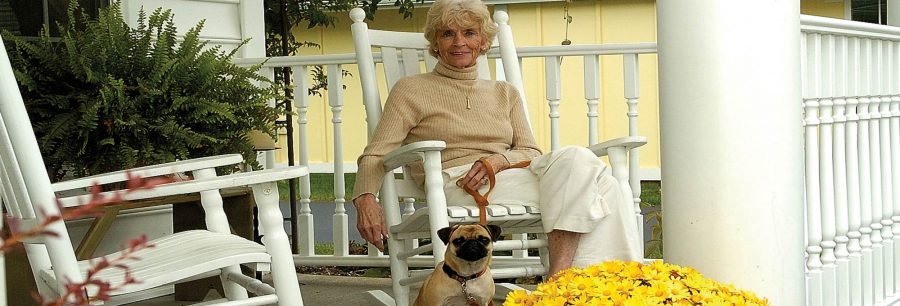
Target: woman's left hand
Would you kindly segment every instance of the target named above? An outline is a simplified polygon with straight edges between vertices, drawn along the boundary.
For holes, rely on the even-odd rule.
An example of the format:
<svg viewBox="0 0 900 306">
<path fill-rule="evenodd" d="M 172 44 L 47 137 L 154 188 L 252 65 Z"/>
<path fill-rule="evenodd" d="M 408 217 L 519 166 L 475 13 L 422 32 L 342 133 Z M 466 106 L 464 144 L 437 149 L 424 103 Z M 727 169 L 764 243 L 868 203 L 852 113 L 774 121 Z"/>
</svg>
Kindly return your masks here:
<svg viewBox="0 0 900 306">
<path fill-rule="evenodd" d="M 472 189 L 476 189 L 488 183 L 487 169 L 481 160 L 475 162 L 465 176 L 457 180 L 456 184 L 461 188 L 467 185 Z M 486 160 L 491 166 L 496 174 L 497 173 L 508 168 L 509 164 L 505 156 L 497 153 L 486 158 Z"/>
</svg>

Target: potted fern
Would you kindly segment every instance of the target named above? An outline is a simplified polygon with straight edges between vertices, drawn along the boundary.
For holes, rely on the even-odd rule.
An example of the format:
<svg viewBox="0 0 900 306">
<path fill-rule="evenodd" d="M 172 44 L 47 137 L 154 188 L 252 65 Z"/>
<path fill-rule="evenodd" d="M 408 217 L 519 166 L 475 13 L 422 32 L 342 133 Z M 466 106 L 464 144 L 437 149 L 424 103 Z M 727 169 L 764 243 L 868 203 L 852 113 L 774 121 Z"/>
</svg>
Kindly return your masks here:
<svg viewBox="0 0 900 306">
<path fill-rule="evenodd" d="M 253 130 L 275 136 L 275 121 L 281 113 L 268 106 L 266 101 L 279 98 L 279 87 L 257 74 L 258 67 L 238 67 L 231 62 L 234 52 L 208 46 L 199 39 L 202 22 L 178 38 L 171 11 L 156 10 L 148 16 L 142 11 L 135 29 L 127 25 L 116 2 L 100 11 L 97 18 L 91 18 L 72 1 L 67 12 L 69 20 L 58 25 L 60 38 L 50 38 L 46 27 L 37 41 L 27 40 L 4 33 L 3 37 L 12 40 L 11 60 L 49 171 L 57 180 L 69 175 L 82 176 L 144 165 L 226 153 L 242 153 L 249 162 L 254 160 L 253 146 L 248 135 Z"/>
</svg>

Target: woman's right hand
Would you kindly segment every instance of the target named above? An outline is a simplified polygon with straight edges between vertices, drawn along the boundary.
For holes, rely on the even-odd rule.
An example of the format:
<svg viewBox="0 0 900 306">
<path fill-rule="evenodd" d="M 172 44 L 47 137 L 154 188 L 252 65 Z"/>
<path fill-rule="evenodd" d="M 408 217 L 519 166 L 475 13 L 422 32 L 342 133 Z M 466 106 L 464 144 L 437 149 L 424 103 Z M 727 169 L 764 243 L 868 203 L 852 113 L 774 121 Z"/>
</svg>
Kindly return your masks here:
<svg viewBox="0 0 900 306">
<path fill-rule="evenodd" d="M 383 211 L 381 207 L 377 202 L 374 195 L 366 193 L 356 198 L 353 202 L 357 212 L 357 228 L 362 238 L 373 245 L 382 252 L 384 251 L 384 240 L 388 238 L 388 233 L 384 223 Z"/>
</svg>

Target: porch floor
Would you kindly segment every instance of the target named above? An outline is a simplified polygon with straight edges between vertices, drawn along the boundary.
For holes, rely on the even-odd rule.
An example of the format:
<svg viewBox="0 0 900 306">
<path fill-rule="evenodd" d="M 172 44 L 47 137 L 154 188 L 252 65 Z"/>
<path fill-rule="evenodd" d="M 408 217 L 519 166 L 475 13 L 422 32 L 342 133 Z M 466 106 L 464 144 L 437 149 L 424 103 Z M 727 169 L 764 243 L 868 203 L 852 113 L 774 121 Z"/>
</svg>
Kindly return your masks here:
<svg viewBox="0 0 900 306">
<path fill-rule="evenodd" d="M 392 296 L 390 278 L 347 277 L 343 276 L 330 276 L 303 274 L 297 274 L 301 284 L 302 297 L 305 305 L 313 306 L 330 305 L 371 305 L 365 293 L 371 290 L 382 290 Z M 135 306 L 160 306 L 189 305 L 196 302 L 177 302 L 171 295 L 131 304 Z M 415 288 L 410 295 L 411 302 L 415 299 L 419 288 Z M 218 294 L 212 290 L 207 297 L 211 299 L 218 298 Z M 502 305 L 503 301 L 495 300 L 494 305 Z M 531 289 L 535 286 L 524 286 Z"/>
<path fill-rule="evenodd" d="M 383 290 L 390 294 L 391 283 L 389 278 L 348 277 L 344 276 L 330 276 L 303 274 L 297 274 L 301 284 L 302 297 L 305 305 L 315 306 L 324 305 L 369 305 L 365 293 L 370 290 Z M 140 306 L 173 306 L 189 305 L 199 302 L 191 301 L 174 301 L 174 295 L 170 295 L 127 305 Z M 212 290 L 207 294 L 207 300 L 216 299 L 220 297 L 216 291 Z M 416 292 L 411 295 L 415 297 Z"/>
</svg>

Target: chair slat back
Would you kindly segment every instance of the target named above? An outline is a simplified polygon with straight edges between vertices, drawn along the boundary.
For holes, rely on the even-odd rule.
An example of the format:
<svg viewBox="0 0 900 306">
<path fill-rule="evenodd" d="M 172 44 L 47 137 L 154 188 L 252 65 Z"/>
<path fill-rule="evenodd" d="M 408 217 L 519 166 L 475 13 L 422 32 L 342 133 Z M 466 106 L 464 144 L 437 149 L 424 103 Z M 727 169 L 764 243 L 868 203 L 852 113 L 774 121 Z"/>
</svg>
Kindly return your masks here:
<svg viewBox="0 0 900 306">
<path fill-rule="evenodd" d="M 30 200 L 25 189 L 21 172 L 17 164 L 7 129 L 2 117 L 0 115 L 0 152 L 0 183 L 2 190 L 3 202 L 8 212 L 12 217 L 22 220 L 31 219 L 35 218 L 34 209 L 29 205 Z"/>
<path fill-rule="evenodd" d="M 367 25 L 363 20 L 365 16 L 361 9 L 351 11 L 351 18 L 354 22 L 351 26 L 359 65 L 361 82 L 363 87 L 363 99 L 366 109 L 369 134 L 373 133 L 381 114 L 382 102 L 381 91 L 377 82 L 376 71 L 375 52 L 379 52 L 387 86 L 385 92 L 389 92 L 395 83 L 401 78 L 429 71 L 437 64 L 438 60 L 429 54 L 427 48 L 427 41 L 422 33 L 390 31 L 369 29 Z M 520 95 L 524 97 L 521 84 L 521 74 L 511 33 L 509 26 L 504 24 L 508 19 L 507 13 L 498 11 L 495 15 L 495 19 L 500 26 L 500 32 L 507 31 L 502 35 L 498 34 L 497 38 L 491 43 L 491 49 L 499 49 L 501 55 L 511 53 L 511 57 L 502 56 L 504 70 L 498 79 L 507 80 L 519 80 L 510 82 L 520 91 Z M 486 79 L 491 79 L 489 60 L 485 55 L 478 57 L 478 70 L 479 78 Z"/>
<path fill-rule="evenodd" d="M 0 133 L 5 144 L 0 151 L 4 174 L 9 178 L 8 182 L 11 194 L 6 194 L 7 199 L 12 197 L 11 204 L 16 204 L 19 210 L 19 219 L 26 215 L 23 211 L 31 211 L 39 224 L 46 217 L 60 214 L 51 185 L 36 138 L 14 75 L 11 63 L 4 44 L 0 36 L 0 118 L 2 118 Z M 78 269 L 76 257 L 64 222 L 58 221 L 47 225 L 46 230 L 56 235 L 46 236 L 39 240 L 46 246 L 48 258 L 58 279 L 79 282 L 83 279 Z M 32 261 L 45 261 L 36 258 Z M 4 194 L 8 189 L 4 188 Z"/>
</svg>

